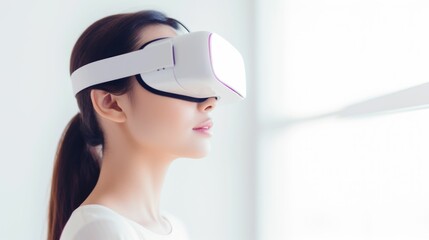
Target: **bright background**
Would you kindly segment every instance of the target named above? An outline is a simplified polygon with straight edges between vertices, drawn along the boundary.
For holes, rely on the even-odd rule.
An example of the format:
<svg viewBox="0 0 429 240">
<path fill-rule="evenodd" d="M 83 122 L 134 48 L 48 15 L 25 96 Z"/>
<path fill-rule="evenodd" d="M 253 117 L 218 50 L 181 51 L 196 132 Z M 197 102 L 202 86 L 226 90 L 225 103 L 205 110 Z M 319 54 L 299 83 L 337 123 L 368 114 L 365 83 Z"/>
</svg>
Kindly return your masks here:
<svg viewBox="0 0 429 240">
<path fill-rule="evenodd" d="M 256 83 L 258 91 L 259 147 L 257 163 L 258 182 L 257 195 L 257 239 L 284 240 L 333 240 L 402 239 L 406 240 L 429 239 L 429 108 L 429 67 L 429 2 L 413 0 L 289 0 L 285 1 L 258 1 L 255 6 L 258 31 L 256 43 Z"/>
<path fill-rule="evenodd" d="M 160 1 L 94 1 L 8 1 L 2 1 L 0 50 L 2 115 L 0 119 L 1 179 L 0 231 L 3 239 L 45 239 L 49 188 L 56 145 L 65 126 L 78 109 L 71 91 L 68 69 L 71 48 L 82 31 L 93 22 L 110 14 L 146 9 L 157 9 L 184 22 L 192 30 L 207 30 L 217 32 L 236 45 L 245 58 L 248 79 L 248 98 L 241 103 L 218 108 L 212 113 L 215 121 L 212 151 L 204 160 L 178 159 L 170 168 L 163 190 L 162 207 L 176 214 L 188 227 L 191 239 L 255 240 L 352 239 L 429 239 L 429 124 L 429 67 L 429 2 L 422 0 L 276 0 Z"/>
</svg>

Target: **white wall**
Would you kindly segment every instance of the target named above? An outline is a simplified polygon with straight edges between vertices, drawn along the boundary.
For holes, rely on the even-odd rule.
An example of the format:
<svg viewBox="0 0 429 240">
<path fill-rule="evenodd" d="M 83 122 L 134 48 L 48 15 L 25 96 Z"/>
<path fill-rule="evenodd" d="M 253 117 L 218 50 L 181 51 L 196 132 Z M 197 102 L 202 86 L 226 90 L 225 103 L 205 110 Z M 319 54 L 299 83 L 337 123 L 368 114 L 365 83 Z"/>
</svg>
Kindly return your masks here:
<svg viewBox="0 0 429 240">
<path fill-rule="evenodd" d="M 112 1 L 32 1 L 3 1 L 0 19 L 2 34 L 0 41 L 1 76 L 2 90 L 0 95 L 2 102 L 2 112 L 0 126 L 1 135 L 0 144 L 2 152 L 0 174 L 1 182 L 0 231 L 3 239 L 45 239 L 50 178 L 52 173 L 52 165 L 58 139 L 68 121 L 77 111 L 77 106 L 71 91 L 68 69 L 70 53 L 74 43 L 82 31 L 94 21 L 109 14 L 152 8 L 162 11 L 180 20 L 193 30 L 209 30 L 219 33 L 232 42 L 244 54 L 249 76 L 249 92 L 252 93 L 252 40 L 253 12 L 251 3 L 245 0 L 233 1 L 222 0 L 218 1 Z M 213 115 L 215 124 L 211 155 L 201 160 L 179 159 L 171 166 L 166 180 L 162 197 L 162 207 L 174 213 L 187 224 L 191 239 L 247 239 L 254 239 L 253 167 L 254 157 L 252 151 L 251 132 L 247 130 L 253 126 L 251 103 L 253 99 L 239 104 L 217 108 Z"/>
<path fill-rule="evenodd" d="M 255 5 L 257 22 L 257 80 L 261 98 L 258 118 L 261 123 L 258 169 L 259 182 L 258 215 L 258 239 L 282 240 L 363 239 L 429 239 L 429 176 L 428 152 L 429 129 L 429 90 L 428 86 L 429 44 L 429 3 L 423 0 L 359 0 L 306 0 L 260 1 Z M 264 79 L 264 85 L 258 80 Z"/>
</svg>

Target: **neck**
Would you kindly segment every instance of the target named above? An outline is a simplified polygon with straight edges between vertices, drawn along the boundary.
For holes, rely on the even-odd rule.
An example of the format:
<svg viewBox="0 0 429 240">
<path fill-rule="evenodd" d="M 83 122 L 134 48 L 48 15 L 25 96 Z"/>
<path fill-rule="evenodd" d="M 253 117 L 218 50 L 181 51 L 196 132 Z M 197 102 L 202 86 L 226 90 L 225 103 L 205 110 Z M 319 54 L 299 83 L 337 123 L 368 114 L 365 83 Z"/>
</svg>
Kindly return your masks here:
<svg viewBox="0 0 429 240">
<path fill-rule="evenodd" d="M 128 218 L 144 225 L 158 224 L 162 222 L 160 211 L 160 200 L 163 183 L 169 166 L 174 159 L 174 156 L 168 156 L 155 152 L 142 149 L 140 152 L 134 152 L 129 149 L 114 148 L 122 150 L 118 153 L 108 149 L 105 149 L 101 163 L 101 169 L 98 181 L 93 191 L 84 203 L 96 202 L 107 206 Z"/>
</svg>

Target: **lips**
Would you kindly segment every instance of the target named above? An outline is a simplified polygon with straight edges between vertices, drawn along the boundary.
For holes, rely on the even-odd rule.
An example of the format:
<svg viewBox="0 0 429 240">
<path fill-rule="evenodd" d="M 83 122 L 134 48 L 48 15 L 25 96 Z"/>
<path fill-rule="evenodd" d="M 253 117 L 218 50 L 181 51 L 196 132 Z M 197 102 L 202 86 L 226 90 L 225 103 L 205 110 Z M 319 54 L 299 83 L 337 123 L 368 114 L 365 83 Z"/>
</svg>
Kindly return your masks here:
<svg viewBox="0 0 429 240">
<path fill-rule="evenodd" d="M 211 119 L 208 119 L 192 129 L 195 130 L 206 130 L 210 129 L 213 125 L 213 121 L 212 123 Z"/>
</svg>

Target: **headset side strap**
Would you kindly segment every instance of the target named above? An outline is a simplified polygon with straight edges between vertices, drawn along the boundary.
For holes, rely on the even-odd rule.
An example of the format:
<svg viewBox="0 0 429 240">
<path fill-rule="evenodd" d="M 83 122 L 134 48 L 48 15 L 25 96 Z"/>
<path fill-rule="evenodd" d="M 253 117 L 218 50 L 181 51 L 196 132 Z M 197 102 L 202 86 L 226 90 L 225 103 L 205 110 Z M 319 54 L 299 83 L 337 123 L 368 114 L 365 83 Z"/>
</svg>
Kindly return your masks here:
<svg viewBox="0 0 429 240">
<path fill-rule="evenodd" d="M 171 39 L 162 39 L 164 40 L 154 42 L 142 49 L 93 62 L 83 66 L 72 73 L 71 77 L 72 81 L 73 93 L 76 94 L 80 91 L 88 87 L 98 84 L 127 77 L 141 73 L 146 73 L 166 68 L 174 67 L 174 56 L 173 47 Z"/>
</svg>

